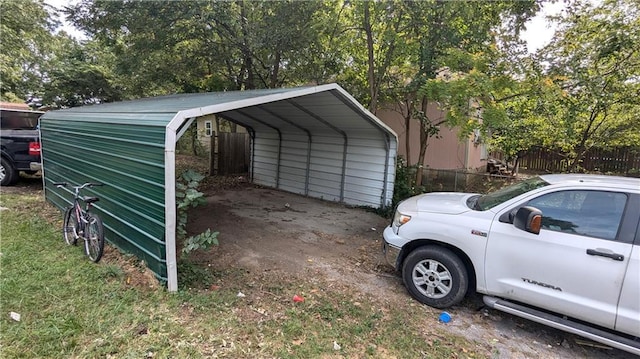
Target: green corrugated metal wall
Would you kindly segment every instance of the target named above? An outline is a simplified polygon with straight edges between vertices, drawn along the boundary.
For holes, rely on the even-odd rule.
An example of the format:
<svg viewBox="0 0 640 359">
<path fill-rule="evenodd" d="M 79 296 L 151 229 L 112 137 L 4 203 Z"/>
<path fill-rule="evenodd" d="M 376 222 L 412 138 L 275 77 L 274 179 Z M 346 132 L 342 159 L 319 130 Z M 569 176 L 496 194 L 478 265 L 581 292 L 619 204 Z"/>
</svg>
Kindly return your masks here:
<svg viewBox="0 0 640 359">
<path fill-rule="evenodd" d="M 105 227 L 105 235 L 108 241 L 146 261 L 150 269 L 163 281 L 167 281 L 167 270 L 165 240 L 165 183 L 164 156 L 166 116 L 159 116 L 155 119 L 128 121 L 120 116 L 110 119 L 100 118 L 99 123 L 83 113 L 73 117 L 66 113 L 63 119 L 48 118 L 41 121 L 41 136 L 45 177 L 45 195 L 47 199 L 61 209 L 70 205 L 73 192 L 53 186 L 53 182 L 64 181 L 74 184 L 89 182 L 100 182 L 106 185 L 89 189 L 82 193 L 100 197 L 100 201 L 95 204 L 95 211 L 103 220 Z"/>
</svg>

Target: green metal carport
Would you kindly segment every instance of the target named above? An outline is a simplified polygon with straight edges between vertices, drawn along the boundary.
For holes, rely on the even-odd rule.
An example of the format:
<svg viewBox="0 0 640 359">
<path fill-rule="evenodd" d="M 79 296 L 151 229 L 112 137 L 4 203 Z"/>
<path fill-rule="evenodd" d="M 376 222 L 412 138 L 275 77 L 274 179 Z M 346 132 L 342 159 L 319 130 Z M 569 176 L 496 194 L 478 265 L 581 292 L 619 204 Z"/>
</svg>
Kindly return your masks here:
<svg viewBox="0 0 640 359">
<path fill-rule="evenodd" d="M 177 291 L 175 167 L 175 143 L 197 117 L 213 114 L 246 127 L 251 136 L 251 154 L 250 177 L 253 183 L 303 195 L 348 204 L 381 207 L 390 205 L 392 199 L 397 138 L 394 132 L 368 111 L 336 83 L 309 87 L 174 95 L 67 109 L 48 112 L 40 118 L 45 198 L 61 209 L 70 205 L 71 195 L 68 189 L 56 188 L 52 183 L 62 181 L 71 183 L 102 182 L 105 186 L 88 189 L 84 195 L 95 195 L 101 198 L 94 208 L 104 221 L 106 239 L 118 247 L 141 258 L 161 281 L 165 281 L 170 291 Z"/>
</svg>

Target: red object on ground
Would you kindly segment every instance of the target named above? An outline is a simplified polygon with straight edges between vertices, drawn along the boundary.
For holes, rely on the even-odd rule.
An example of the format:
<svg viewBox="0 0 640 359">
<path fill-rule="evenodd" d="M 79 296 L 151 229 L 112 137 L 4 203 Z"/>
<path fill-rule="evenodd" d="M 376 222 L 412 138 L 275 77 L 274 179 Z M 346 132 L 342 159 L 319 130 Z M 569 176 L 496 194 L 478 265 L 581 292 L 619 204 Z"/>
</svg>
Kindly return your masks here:
<svg viewBox="0 0 640 359">
<path fill-rule="evenodd" d="M 294 295 L 293 297 L 293 301 L 296 303 L 300 302 L 304 302 L 304 298 L 298 295 Z"/>
</svg>

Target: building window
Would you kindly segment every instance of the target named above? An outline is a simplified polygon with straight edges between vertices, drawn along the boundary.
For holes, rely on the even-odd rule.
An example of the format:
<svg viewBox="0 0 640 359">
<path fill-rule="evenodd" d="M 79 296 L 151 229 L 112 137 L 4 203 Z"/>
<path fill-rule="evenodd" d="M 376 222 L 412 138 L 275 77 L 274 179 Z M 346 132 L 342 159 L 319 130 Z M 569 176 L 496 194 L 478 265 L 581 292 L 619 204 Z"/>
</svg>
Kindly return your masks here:
<svg viewBox="0 0 640 359">
<path fill-rule="evenodd" d="M 212 121 L 205 121 L 204 126 L 205 124 L 205 136 L 207 137 L 211 137 L 212 135 Z"/>
</svg>

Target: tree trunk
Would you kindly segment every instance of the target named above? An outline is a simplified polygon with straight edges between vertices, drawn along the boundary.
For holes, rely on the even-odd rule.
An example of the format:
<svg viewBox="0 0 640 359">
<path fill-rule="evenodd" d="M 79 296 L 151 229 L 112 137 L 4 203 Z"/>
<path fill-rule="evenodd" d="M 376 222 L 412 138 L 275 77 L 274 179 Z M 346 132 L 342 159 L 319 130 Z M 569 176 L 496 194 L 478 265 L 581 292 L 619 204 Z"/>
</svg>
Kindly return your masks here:
<svg viewBox="0 0 640 359">
<path fill-rule="evenodd" d="M 275 57 L 273 63 L 273 67 L 271 72 L 270 81 L 270 88 L 276 88 L 278 84 L 279 67 L 281 60 L 281 55 L 280 51 L 276 51 Z"/>
<path fill-rule="evenodd" d="M 410 133 L 411 135 L 410 126 L 412 117 L 411 116 L 411 100 L 405 100 L 406 113 L 404 113 L 405 127 L 405 140 L 406 162 L 407 166 L 412 166 L 411 157 L 411 148 Z"/>
<path fill-rule="evenodd" d="M 245 89 L 255 89 L 255 85 L 253 67 L 253 61 L 252 54 L 250 49 L 250 45 L 247 18 L 244 0 L 238 0 L 237 3 L 240 9 L 240 20 L 242 36 L 242 49 L 241 49 L 243 56 L 243 68 L 246 70 Z"/>
<path fill-rule="evenodd" d="M 588 149 L 582 144 L 581 144 L 576 148 L 575 155 L 569 164 L 568 168 L 568 172 L 572 173 L 576 172 L 577 169 L 580 162 L 584 157 L 585 156 Z"/>
<path fill-rule="evenodd" d="M 424 161 L 428 144 L 428 137 L 426 131 L 422 130 L 420 133 L 420 148 L 416 170 L 416 175 L 415 182 L 416 186 L 422 186 L 423 171 Z"/>
<path fill-rule="evenodd" d="M 513 167 L 511 171 L 511 175 L 513 176 L 517 176 L 519 170 L 520 158 L 521 158 L 520 153 L 516 154 Z"/>
<path fill-rule="evenodd" d="M 423 169 L 427 146 L 428 146 L 428 140 L 431 135 L 430 132 L 431 123 L 426 115 L 427 113 L 428 100 L 424 97 L 421 102 L 421 117 L 420 119 L 421 123 L 420 130 L 420 149 L 417 163 L 416 182 L 416 186 L 422 186 L 422 179 Z"/>
<path fill-rule="evenodd" d="M 370 15 L 369 2 L 364 2 L 364 14 L 363 27 L 365 31 L 366 35 L 367 47 L 368 69 L 368 79 L 370 96 L 370 100 L 368 108 L 371 113 L 376 114 L 377 100 L 377 85 L 375 79 L 375 71 L 374 46 L 373 39 L 372 28 L 370 20 Z"/>
</svg>

